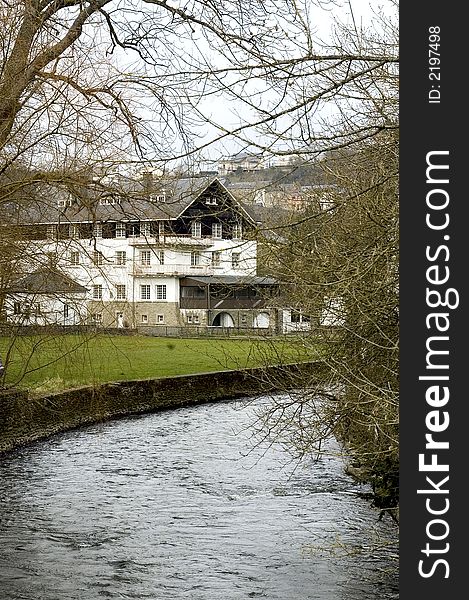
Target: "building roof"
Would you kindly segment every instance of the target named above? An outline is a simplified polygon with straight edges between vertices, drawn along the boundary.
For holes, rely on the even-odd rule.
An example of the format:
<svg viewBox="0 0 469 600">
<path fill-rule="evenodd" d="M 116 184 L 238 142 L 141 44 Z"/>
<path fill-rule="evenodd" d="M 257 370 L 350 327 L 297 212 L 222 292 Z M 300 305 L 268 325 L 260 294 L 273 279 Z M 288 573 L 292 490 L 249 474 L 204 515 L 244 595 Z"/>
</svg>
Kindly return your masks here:
<svg viewBox="0 0 469 600">
<path fill-rule="evenodd" d="M 52 269 L 44 268 L 36 271 L 27 275 L 11 286 L 11 293 L 57 294 L 62 293 L 86 293 L 87 289 L 65 275 Z"/>
<path fill-rule="evenodd" d="M 215 177 L 169 178 L 158 178 L 152 185 L 151 194 L 143 181 L 121 177 L 108 185 L 94 183 L 72 189 L 43 183 L 37 186 L 34 202 L 17 203 L 14 217 L 17 222 L 24 224 L 44 224 L 118 221 L 175 220 L 206 190 L 211 186 L 217 186 L 221 192 L 227 193 L 242 210 L 248 220 L 256 222 L 256 216 L 250 208 L 233 196 L 229 190 Z M 61 201 L 64 206 L 58 206 Z"/>
</svg>

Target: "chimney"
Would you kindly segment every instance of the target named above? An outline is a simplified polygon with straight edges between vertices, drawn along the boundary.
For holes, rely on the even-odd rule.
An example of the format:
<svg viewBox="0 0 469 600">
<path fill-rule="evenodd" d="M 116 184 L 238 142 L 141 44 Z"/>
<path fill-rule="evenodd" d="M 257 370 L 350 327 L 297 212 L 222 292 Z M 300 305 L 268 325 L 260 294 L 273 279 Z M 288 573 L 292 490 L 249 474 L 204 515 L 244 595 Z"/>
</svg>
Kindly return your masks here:
<svg viewBox="0 0 469 600">
<path fill-rule="evenodd" d="M 151 171 L 143 171 L 142 174 L 142 180 L 143 186 L 145 193 L 150 194 L 152 193 L 154 185 L 154 179 L 153 172 Z"/>
</svg>

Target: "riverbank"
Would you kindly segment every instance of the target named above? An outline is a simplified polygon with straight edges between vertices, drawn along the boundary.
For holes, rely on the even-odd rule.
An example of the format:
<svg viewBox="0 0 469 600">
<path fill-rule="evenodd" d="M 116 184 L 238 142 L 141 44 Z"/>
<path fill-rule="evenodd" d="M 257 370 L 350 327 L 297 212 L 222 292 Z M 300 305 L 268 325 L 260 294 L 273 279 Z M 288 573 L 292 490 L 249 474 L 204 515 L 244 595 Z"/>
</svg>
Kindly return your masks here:
<svg viewBox="0 0 469 600">
<path fill-rule="evenodd" d="M 85 386 L 39 397 L 32 396 L 22 390 L 5 390 L 0 395 L 0 454 L 58 433 L 83 426 L 130 415 L 209 402 L 283 391 L 279 389 L 279 381 L 284 382 L 284 389 L 292 388 L 297 382 L 322 370 L 323 366 L 320 361 L 263 368 L 240 369 L 144 380 L 122 381 L 94 386 Z"/>
</svg>

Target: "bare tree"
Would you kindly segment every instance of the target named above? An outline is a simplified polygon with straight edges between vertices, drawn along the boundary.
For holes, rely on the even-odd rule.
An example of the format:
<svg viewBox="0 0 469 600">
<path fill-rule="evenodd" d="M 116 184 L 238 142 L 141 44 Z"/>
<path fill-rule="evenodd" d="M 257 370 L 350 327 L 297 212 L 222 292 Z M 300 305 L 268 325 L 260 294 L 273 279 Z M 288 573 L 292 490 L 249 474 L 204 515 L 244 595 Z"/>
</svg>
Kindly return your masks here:
<svg viewBox="0 0 469 600">
<path fill-rule="evenodd" d="M 308 380 L 288 381 L 285 387 L 300 390 L 274 401 L 264 415 L 265 426 L 260 431 L 272 440 L 290 441 L 290 448 L 297 457 L 319 451 L 325 436 L 333 434 L 343 442 L 353 472 L 373 485 L 376 505 L 384 509 L 395 509 L 398 502 L 399 442 L 399 297 L 398 264 L 399 259 L 398 204 L 398 139 L 393 133 L 383 132 L 371 142 L 359 144 L 352 150 L 337 152 L 323 160 L 324 167 L 337 181 L 336 194 L 329 193 L 326 203 L 314 203 L 300 216 L 296 215 L 286 226 L 277 226 L 275 242 L 267 238 L 264 243 L 264 257 L 286 288 L 280 304 L 287 305 L 307 316 L 310 327 L 296 338 L 295 343 L 323 366 L 317 376 Z"/>
</svg>

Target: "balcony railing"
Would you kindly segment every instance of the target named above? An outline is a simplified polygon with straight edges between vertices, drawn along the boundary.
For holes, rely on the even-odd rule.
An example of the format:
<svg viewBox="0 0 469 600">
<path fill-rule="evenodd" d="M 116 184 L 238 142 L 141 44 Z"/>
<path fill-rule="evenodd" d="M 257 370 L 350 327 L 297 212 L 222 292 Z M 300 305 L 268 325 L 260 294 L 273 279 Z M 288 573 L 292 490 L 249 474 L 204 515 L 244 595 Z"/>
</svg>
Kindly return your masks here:
<svg viewBox="0 0 469 600">
<path fill-rule="evenodd" d="M 130 245 L 137 246 L 146 246 L 156 244 L 170 246 L 176 246 L 181 247 L 185 246 L 190 247 L 206 247 L 212 245 L 214 240 L 219 238 L 213 238 L 210 236 L 198 237 L 194 237 L 190 234 L 177 234 L 179 235 L 171 234 L 173 235 L 142 236 L 128 237 L 126 242 Z"/>
<path fill-rule="evenodd" d="M 164 264 L 162 265 L 135 265 L 134 267 L 133 274 L 139 276 L 146 276 L 163 275 L 172 276 L 177 275 L 192 276 L 209 275 L 220 275 L 224 272 L 222 267 L 215 267 L 208 265 L 203 265 L 193 266 L 185 264 Z"/>
</svg>

